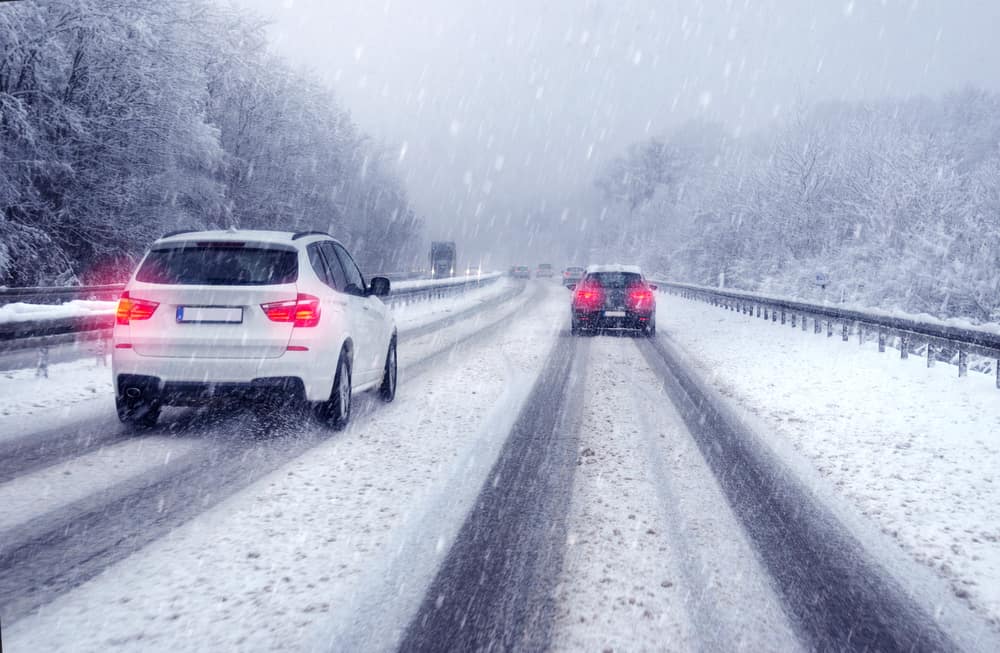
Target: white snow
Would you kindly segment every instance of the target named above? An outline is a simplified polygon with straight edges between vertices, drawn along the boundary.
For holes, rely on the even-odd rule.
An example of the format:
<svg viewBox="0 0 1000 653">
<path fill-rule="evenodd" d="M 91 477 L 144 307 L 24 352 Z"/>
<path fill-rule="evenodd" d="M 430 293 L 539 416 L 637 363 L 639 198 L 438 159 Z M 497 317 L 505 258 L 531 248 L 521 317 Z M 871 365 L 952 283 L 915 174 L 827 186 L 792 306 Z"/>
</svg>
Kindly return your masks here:
<svg viewBox="0 0 1000 653">
<path fill-rule="evenodd" d="M 425 325 L 443 318 L 450 314 L 458 313 L 480 304 L 489 302 L 508 291 L 512 285 L 512 281 L 508 279 L 500 279 L 484 286 L 466 291 L 460 294 L 438 299 L 416 301 L 408 304 L 396 304 L 391 306 L 400 333 Z"/>
<path fill-rule="evenodd" d="M 194 449 L 198 443 L 193 440 L 159 437 L 146 437 L 104 448 L 64 462 L 44 468 L 28 475 L 0 484 L 0 503 L 4 508 L 0 515 L 0 532 L 23 525 L 34 517 L 63 508 L 79 500 L 126 480 L 146 476 L 155 468 L 164 466 Z"/>
<path fill-rule="evenodd" d="M 391 283 L 391 288 L 400 290 L 418 288 L 444 287 L 454 285 L 463 284 L 474 278 L 483 280 L 494 279 L 502 276 L 502 272 L 488 272 L 474 275 L 458 275 L 451 277 L 436 279 L 423 279 L 405 280 Z"/>
<path fill-rule="evenodd" d="M 88 357 L 80 360 L 49 365 L 49 378 L 37 377 L 34 369 L 25 369 L 0 372 L 0 441 L 23 436 L 29 427 L 36 428 L 43 424 L 47 425 L 57 420 L 71 421 L 80 417 L 79 404 L 98 402 L 110 415 L 114 413 L 113 388 L 110 367 L 103 364 L 94 357 Z"/>
<path fill-rule="evenodd" d="M 397 401 L 355 418 L 348 431 L 333 437 L 33 614 L 9 626 L 5 624 L 5 644 L 13 651 L 235 650 L 390 650 L 416 608 L 485 478 L 565 319 L 565 297 L 554 287 L 520 319 L 508 314 L 524 304 L 512 301 L 482 320 L 504 320 L 505 329 L 459 347 L 460 351 L 421 376 L 409 377 L 402 370 Z M 439 333 L 418 337 L 412 347 L 431 353 L 447 346 L 448 335 Z M 444 330 L 466 335 L 464 321 Z"/>
<path fill-rule="evenodd" d="M 19 302 L 11 303 L 0 306 L 0 323 L 7 323 L 48 319 L 110 315 L 114 314 L 117 305 L 117 301 L 85 300 L 74 300 L 60 304 L 52 305 L 31 304 Z"/>
<path fill-rule="evenodd" d="M 558 588 L 552 649 L 559 651 L 635 650 L 640 651 L 739 650 L 796 650 L 800 647 L 760 564 L 713 476 L 678 415 L 631 338 L 599 337 L 591 339 L 577 467 L 568 519 L 568 547 Z"/>
<path fill-rule="evenodd" d="M 755 416 L 766 429 L 761 435 L 780 453 L 787 442 L 816 468 L 838 495 L 843 497 L 913 559 L 934 570 L 950 586 L 952 593 L 995 624 L 1000 624 L 1000 394 L 989 375 L 973 374 L 960 379 L 954 366 L 940 364 L 929 370 L 920 358 L 900 360 L 898 352 L 878 353 L 875 343 L 859 344 L 775 324 L 703 303 L 663 295 L 659 300 L 658 323 L 664 335 L 675 341 L 714 388 L 735 405 Z"/>
</svg>

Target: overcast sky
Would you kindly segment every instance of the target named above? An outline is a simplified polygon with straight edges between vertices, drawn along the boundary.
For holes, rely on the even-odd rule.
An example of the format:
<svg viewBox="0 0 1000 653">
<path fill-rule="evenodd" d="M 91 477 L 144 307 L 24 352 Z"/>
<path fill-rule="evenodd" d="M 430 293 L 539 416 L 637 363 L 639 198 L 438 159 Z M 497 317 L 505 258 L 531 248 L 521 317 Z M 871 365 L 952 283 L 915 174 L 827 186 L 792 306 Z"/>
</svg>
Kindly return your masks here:
<svg viewBox="0 0 1000 653">
<path fill-rule="evenodd" d="M 705 0 L 235 0 L 275 20 L 271 33 L 276 51 L 316 72 L 334 87 L 359 124 L 391 147 L 417 210 L 428 219 L 428 238 L 450 235 L 471 242 L 488 242 L 489 225 L 545 205 L 551 212 L 588 191 L 596 168 L 634 141 L 666 131 L 689 118 L 702 117 L 724 121 L 737 135 L 760 127 L 800 105 L 826 100 L 941 93 L 970 83 L 995 89 L 1000 81 L 1000 0 Z"/>
</svg>

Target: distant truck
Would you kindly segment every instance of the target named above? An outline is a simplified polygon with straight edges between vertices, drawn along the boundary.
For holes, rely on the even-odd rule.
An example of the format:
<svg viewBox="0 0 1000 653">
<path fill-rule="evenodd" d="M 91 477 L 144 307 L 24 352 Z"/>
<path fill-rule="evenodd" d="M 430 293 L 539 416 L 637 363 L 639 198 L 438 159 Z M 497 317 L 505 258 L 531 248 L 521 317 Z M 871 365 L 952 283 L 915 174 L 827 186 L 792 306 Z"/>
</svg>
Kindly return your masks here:
<svg viewBox="0 0 1000 653">
<path fill-rule="evenodd" d="M 430 273 L 433 278 L 441 278 L 454 276 L 456 263 L 456 250 L 455 243 L 451 241 L 435 241 L 431 243 L 430 258 Z"/>
</svg>

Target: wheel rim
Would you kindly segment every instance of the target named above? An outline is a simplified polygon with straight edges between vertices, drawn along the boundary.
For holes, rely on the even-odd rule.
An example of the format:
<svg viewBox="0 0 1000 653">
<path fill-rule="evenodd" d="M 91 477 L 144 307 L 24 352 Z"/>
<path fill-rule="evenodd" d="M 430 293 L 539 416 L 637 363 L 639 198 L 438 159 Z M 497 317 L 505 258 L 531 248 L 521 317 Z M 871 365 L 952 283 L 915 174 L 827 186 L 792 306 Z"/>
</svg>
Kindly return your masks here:
<svg viewBox="0 0 1000 653">
<path fill-rule="evenodd" d="M 340 382 L 338 390 L 340 414 L 338 417 L 342 419 L 347 416 L 349 412 L 351 397 L 351 392 L 350 373 L 346 364 L 342 362 L 341 365 Z"/>
</svg>

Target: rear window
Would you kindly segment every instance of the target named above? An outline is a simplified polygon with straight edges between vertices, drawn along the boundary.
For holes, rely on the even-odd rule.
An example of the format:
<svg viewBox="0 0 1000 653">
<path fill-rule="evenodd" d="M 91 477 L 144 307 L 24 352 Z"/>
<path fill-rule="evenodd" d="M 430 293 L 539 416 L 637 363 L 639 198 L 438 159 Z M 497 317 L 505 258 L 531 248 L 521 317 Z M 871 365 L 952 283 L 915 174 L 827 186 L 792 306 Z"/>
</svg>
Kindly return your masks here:
<svg viewBox="0 0 1000 653">
<path fill-rule="evenodd" d="M 269 248 L 239 247 L 228 245 L 209 245 L 168 248 L 152 250 L 143 262 L 136 276 L 137 281 L 146 283 L 180 285 L 233 285 L 238 286 L 284 284 L 295 282 L 297 278 L 297 251 Z"/>
<path fill-rule="evenodd" d="M 547 264 L 543 263 L 544 264 L 539 264 L 539 268 L 542 269 L 550 269 L 552 268 L 551 264 Z"/>
<path fill-rule="evenodd" d="M 589 274 L 586 280 L 599 283 L 603 288 L 626 288 L 641 283 L 641 276 L 635 273 L 621 272 L 597 272 Z"/>
</svg>

